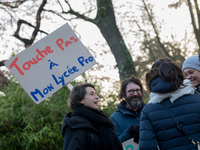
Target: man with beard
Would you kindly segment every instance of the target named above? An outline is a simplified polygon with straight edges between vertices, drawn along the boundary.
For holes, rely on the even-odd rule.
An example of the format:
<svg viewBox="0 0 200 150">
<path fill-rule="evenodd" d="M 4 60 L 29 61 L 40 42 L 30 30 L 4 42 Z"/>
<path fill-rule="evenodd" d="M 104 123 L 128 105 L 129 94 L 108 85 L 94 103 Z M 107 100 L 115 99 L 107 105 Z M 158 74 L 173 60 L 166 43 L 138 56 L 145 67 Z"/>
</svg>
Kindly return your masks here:
<svg viewBox="0 0 200 150">
<path fill-rule="evenodd" d="M 133 76 L 129 78 L 122 81 L 119 97 L 122 101 L 121 101 L 116 110 L 110 117 L 110 118 L 114 124 L 116 133 L 121 142 L 123 142 L 133 138 L 136 143 L 138 143 L 139 139 L 139 125 L 140 115 L 142 110 L 145 105 L 143 101 L 142 100 L 143 88 L 140 80 L 137 78 Z"/>
</svg>

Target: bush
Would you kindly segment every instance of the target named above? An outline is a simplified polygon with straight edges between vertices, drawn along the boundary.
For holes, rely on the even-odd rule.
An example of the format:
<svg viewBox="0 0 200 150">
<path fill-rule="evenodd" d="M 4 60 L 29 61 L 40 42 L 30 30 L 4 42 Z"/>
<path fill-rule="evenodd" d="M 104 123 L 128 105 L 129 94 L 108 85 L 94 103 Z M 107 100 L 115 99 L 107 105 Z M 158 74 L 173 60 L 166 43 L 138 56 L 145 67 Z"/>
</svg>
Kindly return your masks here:
<svg viewBox="0 0 200 150">
<path fill-rule="evenodd" d="M 17 150 L 21 149 L 26 150 L 39 150 L 37 149 L 44 150 L 57 150 L 62 149 L 63 142 L 63 138 L 61 134 L 61 130 L 62 122 L 64 116 L 69 110 L 67 104 L 67 100 L 70 92 L 67 87 L 64 87 L 58 91 L 46 100 L 38 105 L 35 104 L 24 90 L 19 84 L 14 82 L 11 80 L 10 84 L 2 90 L 5 94 L 5 96 L 0 96 L 0 149 L 11 150 Z"/>
</svg>

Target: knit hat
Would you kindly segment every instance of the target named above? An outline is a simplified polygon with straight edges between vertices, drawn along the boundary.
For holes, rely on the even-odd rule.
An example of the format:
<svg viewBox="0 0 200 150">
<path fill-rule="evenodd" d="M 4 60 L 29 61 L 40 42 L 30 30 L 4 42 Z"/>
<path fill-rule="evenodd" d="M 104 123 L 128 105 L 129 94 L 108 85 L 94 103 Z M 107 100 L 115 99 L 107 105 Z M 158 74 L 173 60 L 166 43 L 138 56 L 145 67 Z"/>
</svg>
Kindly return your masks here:
<svg viewBox="0 0 200 150">
<path fill-rule="evenodd" d="M 195 55 L 188 57 L 184 62 L 182 66 L 182 70 L 187 69 L 185 68 L 190 68 L 200 71 L 200 65 L 199 56 L 198 55 Z"/>
</svg>

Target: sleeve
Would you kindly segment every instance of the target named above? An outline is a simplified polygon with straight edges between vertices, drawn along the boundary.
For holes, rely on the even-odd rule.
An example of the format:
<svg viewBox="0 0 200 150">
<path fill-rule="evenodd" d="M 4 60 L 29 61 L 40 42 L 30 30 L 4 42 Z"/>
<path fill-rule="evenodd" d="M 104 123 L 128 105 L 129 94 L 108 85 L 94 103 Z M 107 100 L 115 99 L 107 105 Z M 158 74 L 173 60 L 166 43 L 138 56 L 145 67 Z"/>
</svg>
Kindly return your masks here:
<svg viewBox="0 0 200 150">
<path fill-rule="evenodd" d="M 85 131 L 81 129 L 75 130 L 69 129 L 71 130 L 66 130 L 65 133 L 66 131 L 64 138 L 63 146 L 63 150 L 84 150 L 86 149 L 87 141 L 86 133 Z"/>
<path fill-rule="evenodd" d="M 110 119 L 111 119 L 113 123 L 115 128 L 115 132 L 119 139 L 121 143 L 126 141 L 127 140 L 131 139 L 132 137 L 129 132 L 128 129 L 128 128 L 123 131 L 121 129 L 118 122 L 117 122 L 115 118 L 111 116 Z"/>
<path fill-rule="evenodd" d="M 157 150 L 157 145 L 158 145 L 155 132 L 154 131 L 153 127 L 149 119 L 146 115 L 144 111 L 142 111 L 140 119 L 140 133 L 139 146 L 140 150 Z"/>
</svg>

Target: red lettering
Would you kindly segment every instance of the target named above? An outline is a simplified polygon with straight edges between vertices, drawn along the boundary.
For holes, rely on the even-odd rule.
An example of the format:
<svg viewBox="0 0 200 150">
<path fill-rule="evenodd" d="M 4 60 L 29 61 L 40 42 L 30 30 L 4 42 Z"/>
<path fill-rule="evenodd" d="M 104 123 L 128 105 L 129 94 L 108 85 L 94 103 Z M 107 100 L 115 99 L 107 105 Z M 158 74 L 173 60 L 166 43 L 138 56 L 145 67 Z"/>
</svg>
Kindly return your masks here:
<svg viewBox="0 0 200 150">
<path fill-rule="evenodd" d="M 66 41 L 65 43 L 65 47 L 68 47 L 69 44 L 73 44 L 72 43 L 71 41 Z"/>
<path fill-rule="evenodd" d="M 32 58 L 33 61 L 30 60 L 29 62 L 32 64 L 37 64 L 39 62 L 35 60 L 35 58 Z M 37 54 L 36 58 L 37 56 L 38 56 Z"/>
<path fill-rule="evenodd" d="M 28 62 L 25 62 L 22 67 L 23 67 L 24 70 L 29 70 L 31 66 L 32 65 Z M 27 69 L 26 66 L 26 65 L 28 65 Z"/>
<path fill-rule="evenodd" d="M 36 58 L 38 61 L 42 60 L 42 58 L 39 58 L 39 55 L 37 55 Z"/>
<path fill-rule="evenodd" d="M 73 36 L 69 39 L 72 40 L 74 41 L 72 42 L 77 42 L 78 40 L 79 39 L 75 38 Z"/>
<path fill-rule="evenodd" d="M 56 43 L 61 50 L 63 51 L 64 49 L 62 46 L 62 45 L 64 42 L 65 41 L 61 38 L 60 38 L 58 39 L 57 39 Z"/>
<path fill-rule="evenodd" d="M 16 57 L 9 67 L 11 70 L 13 66 L 17 69 L 19 73 L 23 76 L 25 74 L 23 72 L 16 63 L 18 61 L 18 57 Z"/>
<path fill-rule="evenodd" d="M 45 50 L 40 51 L 39 49 L 36 49 L 36 52 L 39 54 L 35 56 L 37 57 L 31 59 L 31 60 L 28 61 L 23 64 L 22 67 L 25 70 L 29 70 L 31 67 L 31 65 L 35 65 L 36 64 L 40 61 L 46 56 L 49 54 L 47 53 L 53 53 L 54 49 L 53 51 L 50 46 L 46 46 Z M 24 73 L 17 64 L 18 58 L 17 56 L 11 64 L 10 64 L 9 68 L 12 69 L 13 67 L 14 66 L 23 77 Z M 56 40 L 56 43 L 61 50 L 63 51 L 64 49 L 65 48 L 61 45 L 65 42 L 64 41 L 62 38 L 60 38 Z M 78 40 L 79 39 L 73 37 L 73 36 L 69 39 L 73 41 L 73 42 L 77 42 Z M 73 44 L 72 43 L 71 41 L 66 41 L 65 43 L 65 47 L 68 47 L 69 44 Z"/>
<path fill-rule="evenodd" d="M 45 57 L 42 53 L 46 54 L 44 55 L 48 55 L 48 54 L 45 50 L 39 51 L 39 49 L 36 49 L 36 50 L 41 57 L 44 58 Z"/>
<path fill-rule="evenodd" d="M 50 46 L 48 46 L 44 49 L 49 53 L 52 53 L 53 51 L 53 49 L 52 51 Z"/>
</svg>

